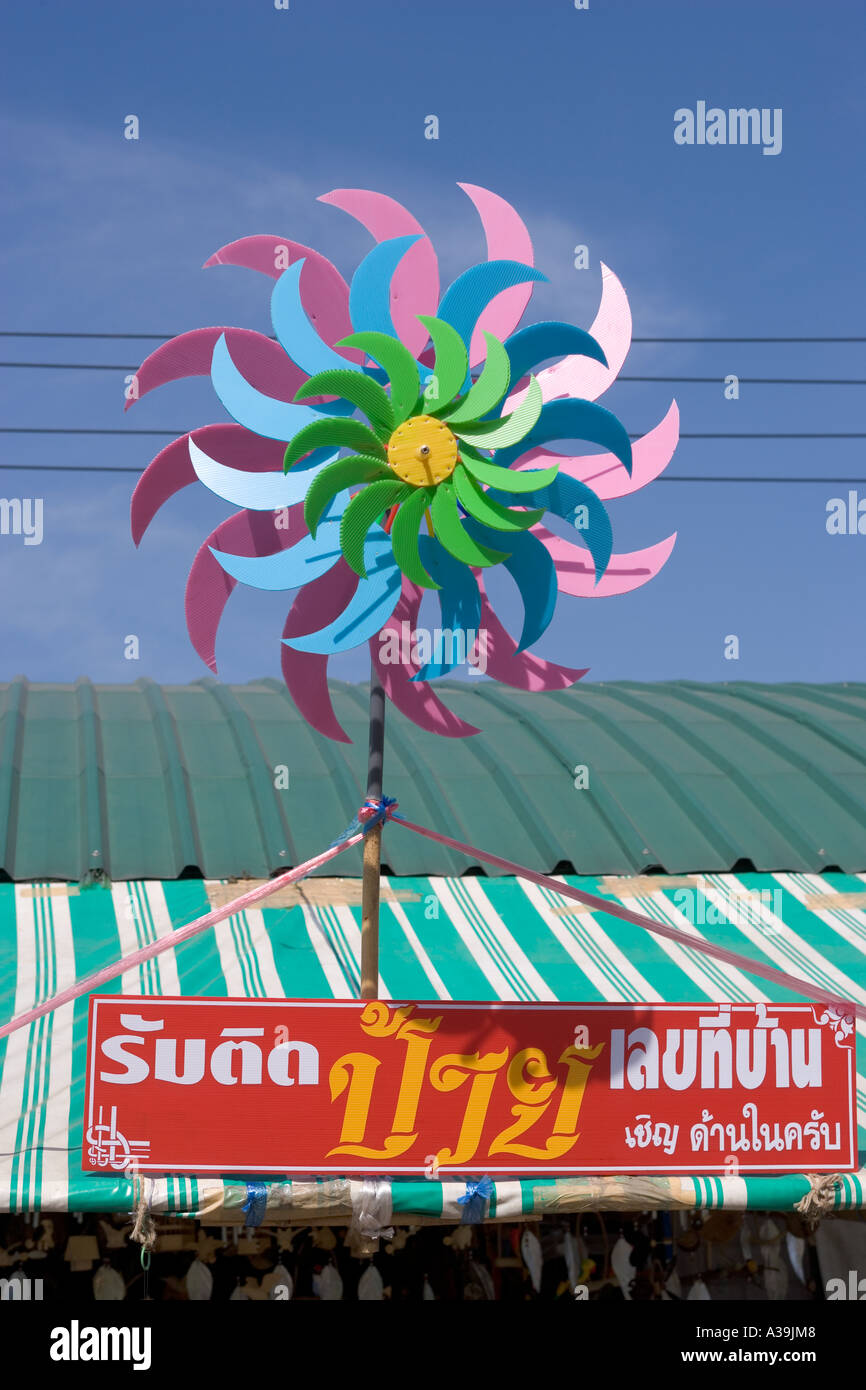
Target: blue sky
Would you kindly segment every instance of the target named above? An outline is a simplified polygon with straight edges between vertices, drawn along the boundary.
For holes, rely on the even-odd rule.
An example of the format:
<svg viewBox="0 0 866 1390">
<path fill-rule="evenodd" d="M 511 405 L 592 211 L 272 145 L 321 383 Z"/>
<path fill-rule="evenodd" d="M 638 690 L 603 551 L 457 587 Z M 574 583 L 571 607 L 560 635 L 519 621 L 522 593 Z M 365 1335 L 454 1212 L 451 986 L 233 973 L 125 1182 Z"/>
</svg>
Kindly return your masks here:
<svg viewBox="0 0 866 1390">
<path fill-rule="evenodd" d="M 318 247 L 348 276 L 371 243 L 363 229 L 315 197 L 336 187 L 369 187 L 393 194 L 416 213 L 437 245 L 444 284 L 484 253 L 480 225 L 457 180 L 485 185 L 512 201 L 527 222 L 549 283 L 533 299 L 530 317 L 563 317 L 589 327 L 599 298 L 601 258 L 623 279 L 638 336 L 855 335 L 863 332 L 863 8 L 853 0 L 733 0 L 723 5 L 666 0 L 594 0 L 581 12 L 568 0 L 447 0 L 411 7 L 394 0 L 291 0 L 287 12 L 264 0 L 65 4 L 53 0 L 6 15 L 6 75 L 0 103 L 4 156 L 3 324 L 7 329 L 168 333 L 226 322 L 268 331 L 268 283 L 243 269 L 199 269 L 218 246 L 252 232 L 275 232 Z M 590 679 L 866 680 L 862 620 L 866 535 L 827 535 L 826 502 L 848 490 L 834 484 L 776 486 L 660 482 L 610 507 L 617 551 L 641 547 L 679 531 L 673 557 L 654 583 L 626 597 L 587 601 L 563 598 L 538 653 L 590 669 Z M 188 681 L 206 673 L 189 644 L 183 620 L 184 579 L 198 544 L 230 508 L 199 488 L 189 488 L 162 509 L 137 553 L 129 537 L 128 508 L 134 475 L 15 471 L 50 462 L 143 468 L 164 441 L 138 436 L 2 435 L 0 494 L 44 499 L 44 543 L 26 548 L 20 536 L 0 536 L 2 678 Z M 714 385 L 616 384 L 602 399 L 636 433 L 652 427 L 677 397 L 683 432 L 863 431 L 863 386 L 742 386 L 738 402 L 723 399 L 723 376 L 866 377 L 864 345 L 634 345 L 623 374 L 716 377 Z M 2 360 L 118 363 L 117 372 L 0 369 L 0 423 L 9 426 L 186 429 L 226 418 L 206 379 L 168 385 L 123 414 L 123 366 L 136 366 L 154 343 L 0 339 Z M 862 440 L 683 440 L 668 473 L 866 477 Z M 217 645 L 221 677 L 232 682 L 279 672 L 279 635 L 288 597 L 236 590 Z M 783 151 L 674 144 L 674 111 L 697 104 L 782 108 Z M 335 676 L 366 678 L 366 649 L 333 662 Z M 587 243 L 591 268 L 576 272 L 571 249 Z M 125 635 L 140 637 L 140 661 L 123 659 Z M 740 661 L 723 659 L 726 635 L 740 637 Z M 140 117 L 140 140 L 122 138 L 126 115 Z M 424 117 L 439 116 L 439 141 L 424 140 Z M 516 621 L 518 604 L 503 586 L 504 615 Z"/>
</svg>

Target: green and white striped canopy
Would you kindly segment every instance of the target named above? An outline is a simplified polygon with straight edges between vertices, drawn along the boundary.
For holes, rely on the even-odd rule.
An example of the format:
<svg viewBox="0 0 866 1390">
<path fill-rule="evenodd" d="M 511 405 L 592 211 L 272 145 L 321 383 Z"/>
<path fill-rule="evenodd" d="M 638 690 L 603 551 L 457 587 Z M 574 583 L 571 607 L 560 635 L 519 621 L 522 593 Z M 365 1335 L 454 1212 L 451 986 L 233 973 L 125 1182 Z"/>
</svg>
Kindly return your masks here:
<svg viewBox="0 0 866 1390">
<path fill-rule="evenodd" d="M 382 883 L 380 996 L 401 999 L 632 1001 L 787 1001 L 798 996 L 626 923 L 594 913 L 551 891 L 513 878 L 393 878 Z M 780 873 L 564 880 L 821 986 L 840 997 L 866 1003 L 866 875 Z M 326 891 L 320 880 L 288 904 L 243 912 L 104 986 L 106 993 L 252 997 L 358 997 L 360 922 L 357 881 Z M 6 1021 L 115 960 L 207 912 L 212 902 L 240 894 L 245 886 L 188 880 L 126 882 L 86 889 L 49 883 L 0 885 L 0 1021 Z M 0 1041 L 0 1210 L 130 1210 L 132 1183 L 123 1177 L 84 1175 L 80 1170 L 88 1000 L 84 996 Z M 809 1192 L 809 1179 L 797 1175 L 775 1178 L 572 1179 L 497 1183 L 488 1214 L 500 1218 L 593 1207 L 732 1206 L 784 1210 Z M 212 1179 L 172 1178 L 152 1184 L 153 1209 L 239 1220 L 244 1185 Z M 268 1211 L 293 1219 L 335 1219 L 351 1210 L 351 1183 L 273 1183 Z M 460 1183 L 394 1181 L 394 1214 L 458 1221 Z M 866 1170 L 842 1179 L 833 1198 L 837 1208 L 866 1206 Z M 858 1023 L 858 1089 L 861 1151 L 866 1149 L 866 1025 Z"/>
</svg>

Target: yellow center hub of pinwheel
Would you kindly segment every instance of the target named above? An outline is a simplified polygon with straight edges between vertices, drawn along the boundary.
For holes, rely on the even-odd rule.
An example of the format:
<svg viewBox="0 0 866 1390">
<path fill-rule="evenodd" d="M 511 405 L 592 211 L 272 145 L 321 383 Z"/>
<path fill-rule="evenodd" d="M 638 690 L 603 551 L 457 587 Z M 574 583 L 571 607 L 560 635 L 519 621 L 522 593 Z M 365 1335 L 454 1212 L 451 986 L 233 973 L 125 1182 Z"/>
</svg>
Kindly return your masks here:
<svg viewBox="0 0 866 1390">
<path fill-rule="evenodd" d="M 458 444 L 455 436 L 445 423 L 431 416 L 421 415 L 409 419 L 399 426 L 391 436 L 387 446 L 388 464 L 397 476 L 407 483 L 417 487 L 431 486 L 439 483 L 451 475 L 458 460 Z"/>
</svg>

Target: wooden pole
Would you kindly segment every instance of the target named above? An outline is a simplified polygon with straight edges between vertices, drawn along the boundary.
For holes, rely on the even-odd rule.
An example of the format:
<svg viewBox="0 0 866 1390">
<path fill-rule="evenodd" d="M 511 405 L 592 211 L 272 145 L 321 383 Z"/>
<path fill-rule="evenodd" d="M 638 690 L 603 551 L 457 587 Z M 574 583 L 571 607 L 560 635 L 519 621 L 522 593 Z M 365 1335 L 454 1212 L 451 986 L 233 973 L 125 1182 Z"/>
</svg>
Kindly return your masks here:
<svg viewBox="0 0 866 1390">
<path fill-rule="evenodd" d="M 363 841 L 361 964 L 360 999 L 374 999 L 378 997 L 379 963 L 379 915 L 381 847 L 382 827 L 381 823 L 369 830 Z M 383 777 L 385 703 L 384 692 L 375 666 L 371 661 L 369 716 L 369 741 L 367 787 L 367 797 L 378 800 L 382 797 Z"/>
</svg>

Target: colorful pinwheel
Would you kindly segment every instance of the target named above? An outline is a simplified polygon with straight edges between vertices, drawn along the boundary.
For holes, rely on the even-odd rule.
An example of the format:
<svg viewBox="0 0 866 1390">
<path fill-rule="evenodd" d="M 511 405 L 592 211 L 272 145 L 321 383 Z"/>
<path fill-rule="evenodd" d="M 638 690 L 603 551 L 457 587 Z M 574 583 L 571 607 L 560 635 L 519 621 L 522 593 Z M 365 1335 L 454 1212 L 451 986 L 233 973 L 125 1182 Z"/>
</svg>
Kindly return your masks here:
<svg viewBox="0 0 866 1390">
<path fill-rule="evenodd" d="M 563 689 L 586 673 L 536 658 L 527 651 L 549 626 L 559 592 L 588 596 L 626 592 L 649 580 L 668 559 L 675 536 L 647 550 L 616 556 L 605 501 L 635 491 L 663 471 L 677 443 L 676 405 L 656 429 L 632 446 L 620 420 L 593 400 L 614 380 L 630 344 L 630 316 L 622 287 L 605 266 L 602 308 L 590 333 L 565 323 L 538 323 L 514 332 L 540 272 L 534 269 L 528 234 L 510 204 L 483 189 L 462 184 L 483 218 L 491 259 L 464 271 L 439 300 L 433 248 L 410 213 L 383 195 L 347 189 L 324 198 L 358 217 L 377 238 L 348 287 L 331 264 L 307 247 L 273 237 L 250 237 L 226 247 L 208 262 L 247 265 L 276 279 L 270 311 L 277 342 L 245 330 L 213 328 L 180 335 L 152 354 L 137 373 L 135 399 L 168 380 L 205 373 L 235 424 L 208 426 L 173 442 L 146 469 L 132 499 L 135 544 L 164 500 L 195 479 L 242 510 L 214 530 L 197 553 L 187 584 L 186 619 L 193 645 L 214 672 L 217 626 L 235 582 L 266 590 L 297 591 L 282 636 L 284 679 L 303 716 L 323 734 L 346 741 L 326 692 L 329 656 L 367 642 L 388 696 L 418 725 L 455 738 L 478 732 L 441 703 L 428 682 L 454 668 L 481 632 L 486 636 L 488 674 L 522 689 Z M 415 625 L 424 589 L 436 591 L 443 631 L 466 639 L 423 663 L 416 649 L 393 639 Z M 497 620 L 484 590 L 483 571 L 501 562 L 516 582 L 525 609 L 520 641 L 514 641 Z M 609 452 L 574 458 L 544 451 L 545 444 L 581 437 Z M 572 523 L 574 541 L 555 536 L 541 524 L 546 512 Z M 556 364 L 527 377 L 532 368 L 553 358 Z"/>
</svg>

